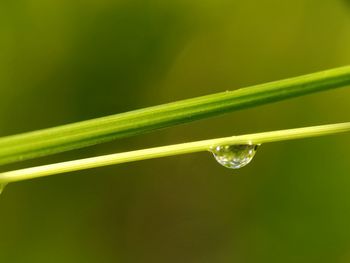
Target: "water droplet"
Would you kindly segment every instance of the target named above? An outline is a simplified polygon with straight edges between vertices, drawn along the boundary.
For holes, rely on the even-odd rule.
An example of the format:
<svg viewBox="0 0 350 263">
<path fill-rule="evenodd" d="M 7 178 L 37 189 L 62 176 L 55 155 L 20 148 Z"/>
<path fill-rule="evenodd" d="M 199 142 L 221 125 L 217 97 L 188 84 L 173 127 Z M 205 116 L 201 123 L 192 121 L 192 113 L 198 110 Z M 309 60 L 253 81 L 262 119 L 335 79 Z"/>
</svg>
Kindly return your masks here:
<svg viewBox="0 0 350 263">
<path fill-rule="evenodd" d="M 238 169 L 250 163 L 254 156 L 259 145 L 249 143 L 249 144 L 226 145 L 214 146 L 209 149 L 213 154 L 216 160 L 222 165 L 227 168 L 234 169 Z"/>
<path fill-rule="evenodd" d="M 6 185 L 7 184 L 3 183 L 1 184 L 0 182 L 0 195 L 2 193 Z"/>
</svg>

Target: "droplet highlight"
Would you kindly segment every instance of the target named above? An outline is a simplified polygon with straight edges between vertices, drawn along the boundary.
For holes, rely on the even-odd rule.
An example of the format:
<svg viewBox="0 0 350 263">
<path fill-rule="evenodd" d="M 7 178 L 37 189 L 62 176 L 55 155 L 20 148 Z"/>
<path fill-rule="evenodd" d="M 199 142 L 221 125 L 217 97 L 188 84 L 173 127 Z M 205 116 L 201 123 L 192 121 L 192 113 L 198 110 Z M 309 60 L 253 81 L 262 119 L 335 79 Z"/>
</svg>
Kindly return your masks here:
<svg viewBox="0 0 350 263">
<path fill-rule="evenodd" d="M 260 145 L 254 144 L 239 144 L 235 145 L 226 145 L 212 146 L 210 149 L 218 163 L 227 168 L 234 169 L 238 169 L 243 167 L 250 163 L 256 153 L 257 149 Z"/>
</svg>

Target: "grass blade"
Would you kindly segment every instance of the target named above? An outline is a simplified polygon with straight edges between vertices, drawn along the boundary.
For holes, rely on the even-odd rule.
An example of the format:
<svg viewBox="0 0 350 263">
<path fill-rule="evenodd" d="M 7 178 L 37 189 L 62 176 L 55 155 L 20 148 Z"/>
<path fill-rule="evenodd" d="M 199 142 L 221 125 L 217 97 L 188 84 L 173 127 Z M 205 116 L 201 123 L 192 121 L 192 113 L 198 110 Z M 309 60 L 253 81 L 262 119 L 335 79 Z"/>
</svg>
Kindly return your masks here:
<svg viewBox="0 0 350 263">
<path fill-rule="evenodd" d="M 157 129 L 197 120 L 233 111 L 278 101 L 325 90 L 341 87 L 350 84 L 350 66 L 325 71 L 255 86 L 176 102 L 95 119 L 37 131 L 0 138 L 0 164 L 5 164 L 52 154 L 97 144 L 119 138 L 136 135 Z"/>
<path fill-rule="evenodd" d="M 350 131 L 350 122 L 344 123 L 309 127 L 260 133 L 206 140 L 159 147 L 121 153 L 107 155 L 71 161 L 47 165 L 6 172 L 0 174 L 0 185 L 3 184 L 63 173 L 87 169 L 123 163 L 143 160 L 191 153 L 203 151 L 207 151 L 211 146 L 216 145 L 245 144 L 248 143 L 259 144 L 287 140 L 298 139 L 332 134 Z"/>
</svg>

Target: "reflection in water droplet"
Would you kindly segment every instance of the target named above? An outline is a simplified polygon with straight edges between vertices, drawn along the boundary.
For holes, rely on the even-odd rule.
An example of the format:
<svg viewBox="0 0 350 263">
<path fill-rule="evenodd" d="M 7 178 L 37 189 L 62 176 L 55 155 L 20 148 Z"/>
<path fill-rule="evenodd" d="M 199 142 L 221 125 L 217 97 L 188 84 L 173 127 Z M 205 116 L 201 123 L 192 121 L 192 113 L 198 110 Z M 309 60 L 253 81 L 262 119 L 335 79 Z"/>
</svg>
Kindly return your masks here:
<svg viewBox="0 0 350 263">
<path fill-rule="evenodd" d="M 214 156 L 217 161 L 222 165 L 227 168 L 234 169 L 238 169 L 248 164 L 253 158 L 259 145 L 251 144 L 242 144 L 238 145 L 232 145 L 212 146 L 210 149 Z"/>
<path fill-rule="evenodd" d="M 0 195 L 2 193 L 6 185 L 7 184 L 0 184 Z"/>
</svg>

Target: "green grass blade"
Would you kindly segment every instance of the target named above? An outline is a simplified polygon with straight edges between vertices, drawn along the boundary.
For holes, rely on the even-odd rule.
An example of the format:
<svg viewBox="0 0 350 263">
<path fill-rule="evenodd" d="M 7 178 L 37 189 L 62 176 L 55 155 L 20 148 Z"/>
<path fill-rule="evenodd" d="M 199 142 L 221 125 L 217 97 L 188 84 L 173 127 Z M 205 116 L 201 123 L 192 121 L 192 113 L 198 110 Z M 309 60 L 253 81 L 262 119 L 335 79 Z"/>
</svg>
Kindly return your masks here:
<svg viewBox="0 0 350 263">
<path fill-rule="evenodd" d="M 41 166 L 12 171 L 0 173 L 0 186 L 3 184 L 52 175 L 81 170 L 123 163 L 163 157 L 172 156 L 197 152 L 206 151 L 212 146 L 220 145 L 243 144 L 251 143 L 252 144 L 259 144 L 287 140 L 298 139 L 332 134 L 350 131 L 350 122 L 344 123 L 285 130 L 276 131 L 229 137 L 178 144 L 120 153 L 101 156 L 77 160 Z"/>
<path fill-rule="evenodd" d="M 269 103 L 325 90 L 341 87 L 350 84 L 350 66 L 330 70 L 293 78 L 250 87 L 181 101 L 100 118 L 27 133 L 0 138 L 0 164 L 5 164 L 52 154 L 105 142 L 115 139 L 131 136 L 174 125 L 193 121 L 237 110 Z"/>
</svg>

